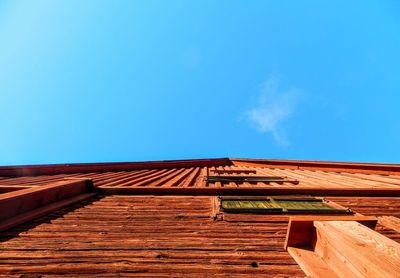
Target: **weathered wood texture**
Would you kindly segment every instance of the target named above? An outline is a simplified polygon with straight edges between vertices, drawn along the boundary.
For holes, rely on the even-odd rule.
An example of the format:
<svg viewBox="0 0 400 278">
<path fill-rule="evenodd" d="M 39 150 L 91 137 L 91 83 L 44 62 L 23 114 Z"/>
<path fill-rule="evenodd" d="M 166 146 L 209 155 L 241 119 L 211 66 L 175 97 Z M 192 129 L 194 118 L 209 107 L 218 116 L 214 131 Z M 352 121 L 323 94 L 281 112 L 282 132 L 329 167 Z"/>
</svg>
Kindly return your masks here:
<svg viewBox="0 0 400 278">
<path fill-rule="evenodd" d="M 355 211 L 364 215 L 375 216 L 392 215 L 390 216 L 400 217 L 400 197 L 335 197 L 326 197 L 327 199 L 335 202 L 345 207 L 349 207 Z"/>
<path fill-rule="evenodd" d="M 148 169 L 123 171 L 96 172 L 31 176 L 13 177 L 15 178 L 6 177 L 0 178 L 0 186 L 40 186 L 50 182 L 59 181 L 66 177 L 83 178 L 88 178 L 93 180 L 95 186 L 105 187 L 128 188 L 144 188 L 148 187 L 163 188 L 215 188 L 219 189 L 230 188 L 310 188 L 323 190 L 332 188 L 345 189 L 358 189 L 362 188 L 366 189 L 400 189 L 400 175 L 387 175 L 346 172 L 336 172 L 307 169 L 293 169 L 289 168 L 285 169 L 264 167 L 244 166 L 220 166 L 218 167 L 196 167 L 153 169 Z M 298 180 L 300 184 L 295 184 L 287 182 L 205 182 L 204 178 L 207 174 L 207 170 L 211 174 L 215 174 L 226 176 L 234 175 L 251 176 L 278 176 L 285 177 L 290 180 Z"/>
<path fill-rule="evenodd" d="M 91 197 L 97 194 L 94 190 L 93 185 L 90 180 L 66 180 L 39 187 L 33 187 L 1 194 L 0 195 L 0 232 L 25 222 L 47 214 L 61 208 Z"/>
<path fill-rule="evenodd" d="M 308 249 L 295 247 L 288 247 L 287 250 L 289 253 L 296 261 L 304 272 L 306 273 L 307 277 L 318 278 L 318 277 L 327 278 L 335 278 L 339 277 L 326 263 L 320 256 L 313 251 Z M 349 275 L 348 277 L 354 277 Z"/>
<path fill-rule="evenodd" d="M 179 160 L 148 161 L 138 162 L 122 162 L 100 163 L 87 163 L 59 164 L 37 165 L 6 166 L 0 166 L 0 176 L 14 177 L 21 176 L 53 175 L 57 174 L 80 173 L 88 173 L 98 171 L 98 172 L 119 171 L 126 171 L 148 169 L 167 169 L 183 167 L 207 167 L 223 165 L 230 165 L 233 163 L 227 158 L 214 158 L 212 159 L 201 159 Z"/>
<path fill-rule="evenodd" d="M 392 216 L 380 216 L 378 219 L 378 220 L 381 225 L 400 233 L 400 218 L 399 218 Z"/>
<path fill-rule="evenodd" d="M 229 158 L 233 165 L 238 166 L 250 166 L 275 168 L 288 169 L 286 168 L 297 169 L 320 170 L 335 172 L 346 172 L 374 174 L 393 174 L 398 175 L 400 172 L 400 164 L 371 163 L 349 162 L 336 162 L 304 160 L 287 160 L 265 159 L 253 159 L 233 158 Z"/>
<path fill-rule="evenodd" d="M 326 197 L 330 200 L 338 203 L 355 211 L 364 215 L 371 216 L 392 216 L 400 219 L 400 197 Z M 393 228 L 395 227 L 388 225 L 384 222 L 378 220 L 378 224 L 375 229 L 378 232 L 400 243 L 400 233 Z"/>
<path fill-rule="evenodd" d="M 315 232 L 315 228 L 314 225 L 316 221 L 320 221 L 324 222 L 331 221 L 349 221 L 356 222 L 360 223 L 373 230 L 375 229 L 377 222 L 377 218 L 372 216 L 361 216 L 357 215 L 345 216 L 335 215 L 329 216 L 310 215 L 306 216 L 300 216 L 290 217 L 288 226 L 286 239 L 285 244 L 285 248 L 289 247 L 306 246 L 312 247 L 311 246 L 312 237 Z"/>
<path fill-rule="evenodd" d="M 303 244 L 296 247 L 288 247 L 288 251 L 298 263 L 307 275 L 314 277 L 378 277 L 384 278 L 389 277 L 398 277 L 400 270 L 400 244 L 369 228 L 355 221 L 326 221 L 313 221 L 313 229 L 310 229 L 311 234 L 305 235 Z"/>
<path fill-rule="evenodd" d="M 285 169 L 297 169 L 320 170 L 335 172 L 371 173 L 380 174 L 391 174 L 400 175 L 400 164 L 366 163 L 343 162 L 321 161 L 289 160 L 263 159 L 220 158 L 214 158 L 212 159 L 169 160 L 159 161 L 129 162 L 66 164 L 32 165 L 10 166 L 0 166 L 0 176 L 6 176 L 10 177 L 23 176 L 52 175 L 57 174 L 80 173 L 87 173 L 97 171 L 101 172 L 116 171 L 126 171 L 148 169 L 167 169 L 183 167 L 203 167 L 226 166 L 232 165 L 237 166 L 250 166 L 274 168 Z"/>
<path fill-rule="evenodd" d="M 354 274 L 349 276 L 351 277 L 374 277 L 378 278 L 397 277 L 400 272 L 400 244 L 392 240 L 377 232 L 372 230 L 361 224 L 353 221 L 318 221 L 314 222 L 318 235 L 315 250 L 341 277 L 349 277 L 348 275 L 342 275 L 342 268 Z M 333 260 L 332 252 L 328 249 L 336 250 L 339 255 L 336 260 Z"/>
<path fill-rule="evenodd" d="M 102 276 L 114 276 L 118 273 L 122 276 L 173 277 L 181 276 L 185 277 L 236 276 L 248 276 L 303 277 L 304 273 L 284 249 L 284 243 L 287 225 L 287 217 L 271 217 L 269 221 L 262 223 L 215 221 L 211 220 L 212 208 L 212 197 L 122 196 L 95 197 L 97 198 L 56 212 L 28 224 L 22 225 L 0 234 L 0 275 L 42 274 L 44 278 L 59 275 L 67 277 Z"/>
<path fill-rule="evenodd" d="M 66 277 L 101 276 L 114 276 L 118 273 L 123 276 L 135 275 L 152 277 L 163 276 L 237 276 L 241 275 L 256 276 L 300 277 L 304 275 L 296 263 L 284 249 L 284 243 L 287 227 L 288 216 L 276 215 L 230 214 L 225 221 L 213 221 L 210 217 L 212 213 L 212 197 L 122 196 L 106 196 L 93 199 L 58 211 L 49 215 L 2 233 L 0 239 L 0 275 L 17 277 L 26 273 L 47 274 L 43 277 L 62 275 Z M 399 214 L 400 198 L 367 198 L 331 197 L 329 199 L 367 215 L 395 215 Z M 377 230 L 387 236 L 399 240 L 398 233 L 378 225 Z"/>
<path fill-rule="evenodd" d="M 122 276 L 146 276 L 150 277 L 165 276 L 201 277 L 216 276 L 267 276 L 300 277 L 305 275 L 284 248 L 288 217 L 284 215 L 224 214 L 224 221 L 212 221 L 212 197 L 200 196 L 195 197 L 185 196 L 106 196 L 83 202 L 14 228 L 0 234 L 0 275 L 18 277 L 22 274 L 46 274 L 42 277 L 62 275 L 66 277 L 101 276 L 115 277 L 117 272 Z M 5 192 L 12 187 L 41 186 L 68 178 L 88 178 L 93 180 L 95 186 L 113 188 L 155 188 L 164 189 L 177 188 L 198 190 L 206 188 L 217 189 L 287 188 L 294 189 L 301 187 L 322 190 L 336 188 L 345 190 L 362 188 L 400 190 L 400 175 L 368 174 L 342 171 L 336 172 L 325 170 L 269 166 L 261 167 L 240 165 L 215 167 L 200 165 L 185 167 L 178 163 L 162 169 L 108 169 L 87 168 L 84 173 L 59 174 L 15 177 L 0 177 L 0 184 Z M 329 197 L 327 198 L 364 215 L 391 216 L 400 217 L 400 197 Z M 283 176 L 292 179 L 299 180 L 299 184 L 280 182 L 217 182 L 209 183 L 204 180 L 207 173 L 225 175 Z M 375 230 L 400 243 L 399 232 L 381 224 Z"/>
</svg>

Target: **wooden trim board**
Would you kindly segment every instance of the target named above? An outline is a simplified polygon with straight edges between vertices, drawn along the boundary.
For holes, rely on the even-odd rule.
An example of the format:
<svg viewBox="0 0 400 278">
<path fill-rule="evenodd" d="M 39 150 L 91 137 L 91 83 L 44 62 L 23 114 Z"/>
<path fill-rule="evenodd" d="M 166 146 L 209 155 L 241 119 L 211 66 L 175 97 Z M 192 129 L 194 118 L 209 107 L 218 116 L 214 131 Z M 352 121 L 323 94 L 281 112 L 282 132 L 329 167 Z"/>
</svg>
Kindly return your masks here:
<svg viewBox="0 0 400 278">
<path fill-rule="evenodd" d="M 400 233 L 400 218 L 399 218 L 392 216 L 382 216 L 378 217 L 378 223 L 385 227 L 393 230 L 399 233 Z"/>
<path fill-rule="evenodd" d="M 400 175 L 400 164 L 366 163 L 339 162 L 323 161 L 289 160 L 263 159 L 225 158 L 213 158 L 211 159 L 198 159 L 159 161 L 129 162 L 94 163 L 60 164 L 36 165 L 6 166 L 0 166 L 0 176 L 16 177 L 21 176 L 50 175 L 57 174 L 119 171 L 125 171 L 143 169 L 166 169 L 177 168 L 229 166 L 233 165 L 246 166 L 266 167 L 288 169 L 303 169 L 332 171 L 341 172 L 341 171 L 358 173 L 357 172 L 365 173 L 390 174 Z"/>
<path fill-rule="evenodd" d="M 0 195 L 0 231 L 7 229 L 22 223 L 51 212 L 60 208 L 93 196 L 97 194 L 90 180 L 78 180 L 70 181 L 66 180 L 47 185 L 29 188 L 6 193 Z"/>
<path fill-rule="evenodd" d="M 377 218 L 361 216 L 345 217 L 347 218 L 332 216 L 322 218 L 321 217 L 306 217 L 301 217 L 291 218 L 285 245 L 286 249 L 296 261 L 305 273 L 311 277 L 382 277 L 396 277 L 400 271 L 400 244 L 371 229 L 376 224 Z"/>
<path fill-rule="evenodd" d="M 294 195 L 330 196 L 391 196 L 389 197 L 400 196 L 400 189 L 356 188 L 330 188 L 326 189 L 301 187 L 257 187 L 227 188 L 193 187 L 98 187 L 101 193 L 109 195 L 190 195 L 211 196 L 215 195 L 246 196 L 246 195 L 251 196 Z"/>
<path fill-rule="evenodd" d="M 289 247 L 308 246 L 309 248 L 312 241 L 312 237 L 315 232 L 314 221 L 356 221 L 373 229 L 374 229 L 377 223 L 377 218 L 373 216 L 352 215 L 342 216 L 319 216 L 298 216 L 290 217 L 289 220 L 288 228 L 284 247 L 286 249 Z"/>
</svg>

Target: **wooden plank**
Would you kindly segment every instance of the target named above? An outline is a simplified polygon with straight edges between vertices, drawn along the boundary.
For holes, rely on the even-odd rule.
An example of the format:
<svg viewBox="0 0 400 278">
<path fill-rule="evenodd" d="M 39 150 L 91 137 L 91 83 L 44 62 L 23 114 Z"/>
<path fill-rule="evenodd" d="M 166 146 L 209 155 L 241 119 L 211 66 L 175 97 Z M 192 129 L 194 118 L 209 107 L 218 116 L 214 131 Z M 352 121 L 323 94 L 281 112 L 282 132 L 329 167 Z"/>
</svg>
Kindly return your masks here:
<svg viewBox="0 0 400 278">
<path fill-rule="evenodd" d="M 240 182 L 250 182 L 257 183 L 255 182 L 271 183 L 275 182 L 280 183 L 290 183 L 297 184 L 300 182 L 297 180 L 292 180 L 285 178 L 287 177 L 275 176 L 270 176 L 266 175 L 266 176 L 244 175 L 210 175 L 208 174 L 205 178 L 207 182 L 219 182 L 223 183 L 236 182 L 242 183 Z"/>
<path fill-rule="evenodd" d="M 78 195 L 79 194 L 94 190 L 91 181 L 79 180 L 77 181 L 62 181 L 43 186 L 36 187 L 5 193 L 0 195 L 0 221 L 3 221 L 9 218 L 17 215 L 54 202 L 60 200 Z"/>
<path fill-rule="evenodd" d="M 399 233 L 400 233 L 400 218 L 399 218 L 392 216 L 382 216 L 378 217 L 378 219 L 379 224 L 380 224 Z"/>
<path fill-rule="evenodd" d="M 94 191 L 94 187 L 90 180 L 84 180 L 68 180 L 57 182 L 47 185 L 18 190 L 6 193 L 0 195 L 0 230 L 4 230 L 35 218 L 51 211 L 75 202 L 72 198 L 76 197 L 77 201 L 82 200 L 88 197 L 88 195 L 83 196 L 83 198 L 79 198 L 82 194 Z M 66 202 L 57 203 L 64 200 Z"/>
<path fill-rule="evenodd" d="M 324 269 L 328 268 L 339 277 L 395 277 L 400 271 L 400 244 L 359 223 L 358 221 L 375 225 L 378 219 L 363 216 L 343 217 L 343 219 L 337 219 L 333 216 L 325 217 L 311 221 L 312 217 L 308 216 L 302 217 L 301 216 L 290 220 L 285 245 L 285 247 L 307 275 L 314 277 L 330 277 L 323 273 Z M 324 262 L 321 271 L 321 261 Z"/>
<path fill-rule="evenodd" d="M 229 165 L 242 166 L 251 166 L 290 169 L 302 169 L 319 170 L 341 172 L 341 171 L 350 172 L 359 172 L 383 174 L 389 174 L 400 175 L 400 165 L 396 164 L 364 163 L 333 162 L 319 161 L 283 160 L 268 160 L 225 158 L 219 158 L 217 159 L 204 159 L 165 161 L 132 162 L 114 163 L 97 163 L 75 164 L 32 165 L 16 166 L 4 166 L 0 167 L 0 176 L 26 176 L 63 174 L 72 173 L 104 172 L 111 171 L 123 171 L 147 169 L 156 169 L 202 167 L 229 166 Z"/>
<path fill-rule="evenodd" d="M 110 187 L 111 186 L 117 186 L 125 182 L 128 182 L 139 177 L 145 176 L 154 172 L 158 170 L 134 170 L 136 171 L 122 172 L 114 172 L 114 174 L 118 174 L 119 175 L 114 175 L 108 176 L 103 173 L 101 173 L 98 177 L 97 175 L 96 186 L 105 185 L 105 184 Z"/>
<path fill-rule="evenodd" d="M 40 217 L 48 214 L 61 208 L 69 206 L 75 203 L 78 203 L 82 201 L 92 197 L 99 193 L 85 193 L 53 203 L 18 215 L 2 221 L 0 223 L 0 231 L 4 231 L 11 228 L 21 224 Z"/>
<path fill-rule="evenodd" d="M 190 170 L 190 172 L 189 177 L 188 175 L 186 179 L 179 184 L 179 187 L 193 187 L 197 184 L 195 183 L 198 177 L 202 175 L 201 172 L 202 172 L 202 168 L 198 167 Z"/>
<path fill-rule="evenodd" d="M 315 196 L 392 196 L 400 196 L 400 189 L 360 188 L 342 188 L 344 187 L 326 188 L 322 189 L 320 188 L 298 187 L 247 187 L 243 188 L 239 187 L 234 188 L 230 187 L 198 187 L 194 188 L 188 187 L 175 187 L 171 188 L 155 187 L 135 187 L 134 185 L 130 187 L 97 187 L 104 194 L 109 194 L 113 195 L 117 194 L 138 195 L 202 195 L 206 196 L 219 195 L 229 195 L 233 196 L 256 195 L 302 195 L 307 194 Z"/>
<path fill-rule="evenodd" d="M 214 220 L 218 221 L 222 221 L 223 219 L 223 214 L 220 210 L 220 200 L 217 196 L 209 198 L 211 199 L 211 218 Z"/>
<path fill-rule="evenodd" d="M 122 171 L 148 169 L 162 169 L 200 167 L 220 165 L 230 165 L 231 163 L 228 158 L 218 158 L 214 159 L 203 159 L 159 161 L 133 162 L 96 163 L 66 164 L 35 165 L 13 166 L 0 166 L 0 176 L 26 176 L 63 174 L 72 173 L 102 172 L 113 171 Z"/>
<path fill-rule="evenodd" d="M 365 277 L 396 277 L 400 272 L 400 244 L 362 225 L 354 221 L 315 221 L 314 226 L 323 235 L 330 246 L 340 252 L 360 274 Z M 339 269 L 347 266 L 341 262 L 339 265 L 331 265 L 331 269 Z"/>
<path fill-rule="evenodd" d="M 317 229 L 313 239 L 313 250 L 316 256 L 323 260 L 328 267 L 332 269 L 335 273 L 341 277 L 349 277 L 360 278 L 364 277 L 352 264 L 342 253 L 341 250 L 335 249 L 330 243 L 330 241 L 325 234 L 318 230 Z"/>
<path fill-rule="evenodd" d="M 332 278 L 339 277 L 315 252 L 303 248 L 289 247 L 287 250 L 289 253 L 295 260 L 299 265 L 302 270 L 304 271 L 307 276 L 312 277 L 319 277 Z"/>
<path fill-rule="evenodd" d="M 393 174 L 400 175 L 400 164 L 367 163 L 340 162 L 320 161 L 291 160 L 257 159 L 250 159 L 230 158 L 230 161 L 236 166 L 246 166 L 265 167 L 276 168 L 291 169 L 303 169 L 318 170 L 339 172 L 343 171 L 347 172 L 362 173 Z"/>
<path fill-rule="evenodd" d="M 82 277 L 91 276 L 113 276 L 178 277 L 262 277 L 266 276 L 283 277 L 304 277 L 304 273 L 283 247 L 286 225 L 286 221 L 251 224 L 247 223 L 230 223 L 223 221 L 214 221 L 209 217 L 212 206 L 211 197 L 196 196 L 125 196 L 102 196 L 72 210 L 57 211 L 41 219 L 34 228 L 28 223 L 0 234 L 0 275 L 40 274 L 44 276 L 63 275 L 67 277 L 74 275 Z"/>
<path fill-rule="evenodd" d="M 252 170 L 244 169 L 236 168 L 238 169 L 211 169 L 210 171 L 217 174 L 256 174 L 257 172 L 256 170 Z"/>
<path fill-rule="evenodd" d="M 291 246 L 305 246 L 309 247 L 312 243 L 312 238 L 315 232 L 314 221 L 356 221 L 372 229 L 376 226 L 377 218 L 372 216 L 353 215 L 345 216 L 332 215 L 330 216 L 294 216 L 289 218 L 289 222 L 287 232 L 285 243 L 285 249 Z"/>
<path fill-rule="evenodd" d="M 32 187 L 28 186 L 16 186 L 4 185 L 0 185 L 0 194 L 3 193 L 12 192 L 10 191 L 15 191 L 23 189 L 28 189 Z"/>
</svg>

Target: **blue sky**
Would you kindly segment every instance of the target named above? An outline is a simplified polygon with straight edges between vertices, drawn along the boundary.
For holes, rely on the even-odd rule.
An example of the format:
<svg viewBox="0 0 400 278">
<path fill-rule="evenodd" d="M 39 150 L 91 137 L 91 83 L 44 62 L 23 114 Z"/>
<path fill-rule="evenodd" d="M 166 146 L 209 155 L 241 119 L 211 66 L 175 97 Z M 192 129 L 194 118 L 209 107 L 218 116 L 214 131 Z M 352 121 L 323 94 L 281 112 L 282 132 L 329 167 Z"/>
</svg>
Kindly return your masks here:
<svg viewBox="0 0 400 278">
<path fill-rule="evenodd" d="M 0 165 L 25 164 L 153 160 L 219 157 L 241 157 L 382 162 L 400 162 L 400 1 L 233 1 L 172 1 L 93 1 L 3 1 L 0 5 Z"/>
</svg>

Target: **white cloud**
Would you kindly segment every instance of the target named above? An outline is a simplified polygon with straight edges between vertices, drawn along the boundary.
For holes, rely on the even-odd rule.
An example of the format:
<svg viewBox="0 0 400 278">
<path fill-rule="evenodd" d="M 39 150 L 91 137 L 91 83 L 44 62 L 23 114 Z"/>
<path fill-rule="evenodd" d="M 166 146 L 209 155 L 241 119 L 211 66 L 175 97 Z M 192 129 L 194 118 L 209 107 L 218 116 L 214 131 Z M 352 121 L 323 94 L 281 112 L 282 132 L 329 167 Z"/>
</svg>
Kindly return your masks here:
<svg viewBox="0 0 400 278">
<path fill-rule="evenodd" d="M 286 90 L 281 90 L 279 87 L 279 81 L 277 77 L 272 76 L 260 85 L 260 94 L 257 106 L 245 112 L 245 117 L 255 129 L 262 133 L 270 133 L 275 141 L 282 146 L 289 146 L 289 140 L 284 136 L 282 128 L 282 123 L 291 117 L 294 112 L 298 100 L 299 90 L 293 88 Z"/>
</svg>

